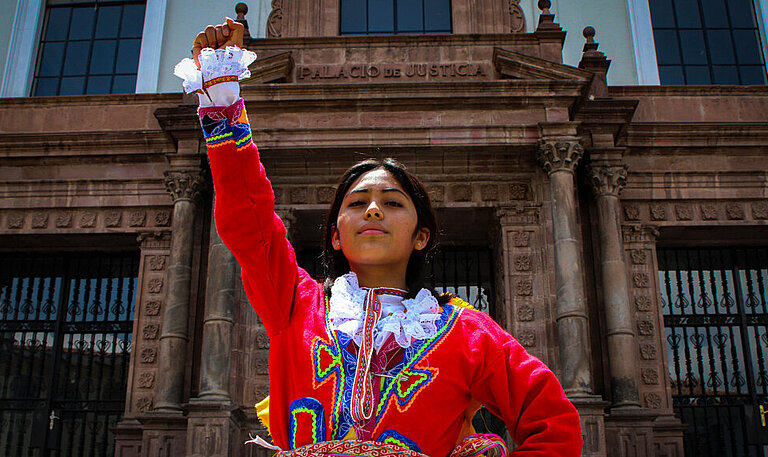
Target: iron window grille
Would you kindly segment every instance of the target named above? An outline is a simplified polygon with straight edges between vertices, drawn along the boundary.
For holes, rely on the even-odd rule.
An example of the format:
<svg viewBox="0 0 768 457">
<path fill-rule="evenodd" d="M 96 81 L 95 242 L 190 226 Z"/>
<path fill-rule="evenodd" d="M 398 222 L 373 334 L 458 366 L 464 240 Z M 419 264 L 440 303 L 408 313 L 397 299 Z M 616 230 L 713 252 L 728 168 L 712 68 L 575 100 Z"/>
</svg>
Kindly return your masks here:
<svg viewBox="0 0 768 457">
<path fill-rule="evenodd" d="M 768 447 L 768 434 L 761 422 L 760 406 L 768 403 L 768 376 L 765 357 L 768 353 L 768 305 L 766 301 L 768 276 L 768 248 L 742 248 L 734 249 L 712 248 L 708 249 L 658 249 L 659 281 L 666 336 L 669 381 L 672 389 L 673 406 L 683 423 L 689 426 L 684 436 L 685 454 L 691 456 L 762 456 Z"/>
</svg>

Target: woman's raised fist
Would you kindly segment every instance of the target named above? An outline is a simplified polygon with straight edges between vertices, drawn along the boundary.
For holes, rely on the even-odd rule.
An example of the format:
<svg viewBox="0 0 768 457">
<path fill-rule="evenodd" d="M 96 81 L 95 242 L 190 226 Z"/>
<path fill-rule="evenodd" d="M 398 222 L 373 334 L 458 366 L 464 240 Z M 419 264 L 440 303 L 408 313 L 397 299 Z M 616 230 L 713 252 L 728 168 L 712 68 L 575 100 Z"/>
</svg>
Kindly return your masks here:
<svg viewBox="0 0 768 457">
<path fill-rule="evenodd" d="M 192 47 L 194 61 L 200 68 L 199 56 L 203 48 L 208 48 L 216 49 L 231 46 L 243 47 L 244 28 L 243 24 L 239 23 L 228 17 L 225 23 L 214 25 L 208 25 L 204 30 L 197 34 Z"/>
</svg>

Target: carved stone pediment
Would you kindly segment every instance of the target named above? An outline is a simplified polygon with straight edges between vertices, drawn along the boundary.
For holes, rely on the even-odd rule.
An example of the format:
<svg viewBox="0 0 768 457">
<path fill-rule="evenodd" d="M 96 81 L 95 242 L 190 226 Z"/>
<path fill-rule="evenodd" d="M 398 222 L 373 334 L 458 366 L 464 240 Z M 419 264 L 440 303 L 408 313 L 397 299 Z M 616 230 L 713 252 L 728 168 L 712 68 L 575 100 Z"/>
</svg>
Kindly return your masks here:
<svg viewBox="0 0 768 457">
<path fill-rule="evenodd" d="M 503 77 L 517 79 L 571 80 L 589 82 L 593 77 L 593 73 L 562 64 L 516 52 L 501 48 L 495 47 L 493 54 L 493 62 L 494 66 Z"/>
<path fill-rule="evenodd" d="M 266 57 L 260 57 L 249 67 L 252 77 L 242 82 L 241 85 L 246 86 L 258 84 L 280 82 L 289 82 L 294 65 L 294 61 L 292 56 L 292 52 L 282 52 Z"/>
</svg>

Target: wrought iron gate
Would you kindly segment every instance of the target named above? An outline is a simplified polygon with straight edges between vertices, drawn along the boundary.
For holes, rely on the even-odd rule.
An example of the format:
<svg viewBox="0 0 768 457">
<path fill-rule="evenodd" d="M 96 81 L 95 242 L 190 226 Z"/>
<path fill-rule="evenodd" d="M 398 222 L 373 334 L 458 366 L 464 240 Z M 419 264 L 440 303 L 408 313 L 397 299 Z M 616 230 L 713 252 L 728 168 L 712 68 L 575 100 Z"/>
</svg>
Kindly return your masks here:
<svg viewBox="0 0 768 457">
<path fill-rule="evenodd" d="M 768 375 L 766 368 L 768 349 L 768 284 L 768 248 L 741 248 L 737 249 L 658 249 L 659 275 L 667 344 L 669 371 L 675 410 L 683 422 L 689 426 L 685 434 L 685 452 L 688 457 L 768 456 L 768 430 L 764 411 L 768 408 Z"/>
<path fill-rule="evenodd" d="M 0 256 L 0 456 L 27 457 L 111 456 L 114 452 L 113 428 L 123 412 L 132 336 L 134 298 L 138 272 L 138 255 Z"/>
</svg>

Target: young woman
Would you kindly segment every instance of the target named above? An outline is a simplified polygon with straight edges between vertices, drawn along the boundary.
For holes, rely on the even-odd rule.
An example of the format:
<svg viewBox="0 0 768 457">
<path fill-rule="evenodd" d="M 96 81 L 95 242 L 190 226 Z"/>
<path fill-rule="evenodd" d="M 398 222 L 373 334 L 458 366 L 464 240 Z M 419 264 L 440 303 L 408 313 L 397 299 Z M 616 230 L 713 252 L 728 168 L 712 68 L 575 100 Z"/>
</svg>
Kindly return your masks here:
<svg viewBox="0 0 768 457">
<path fill-rule="evenodd" d="M 470 419 L 482 405 L 504 420 L 517 446 L 515 456 L 575 456 L 581 453 L 581 436 L 578 416 L 552 372 L 485 314 L 435 296 L 423 286 L 426 255 L 434 245 L 438 231 L 435 214 L 423 185 L 399 163 L 391 159 L 363 161 L 345 171 L 326 219 L 324 255 L 328 279 L 323 287 L 298 266 L 283 223 L 274 212 L 274 195 L 253 141 L 237 80 L 249 76 L 247 67 L 256 56 L 242 49 L 243 26 L 227 18 L 227 23 L 208 27 L 196 37 L 193 47 L 194 61 L 187 59 L 176 67 L 188 92 L 197 91 L 200 99 L 199 114 L 206 141 L 216 191 L 215 214 L 218 232 L 238 260 L 247 297 L 263 321 L 270 339 L 270 393 L 266 423 L 275 444 L 284 455 L 388 455 L 471 456 L 499 447 L 505 453 L 499 438 L 473 434 Z"/>
</svg>

